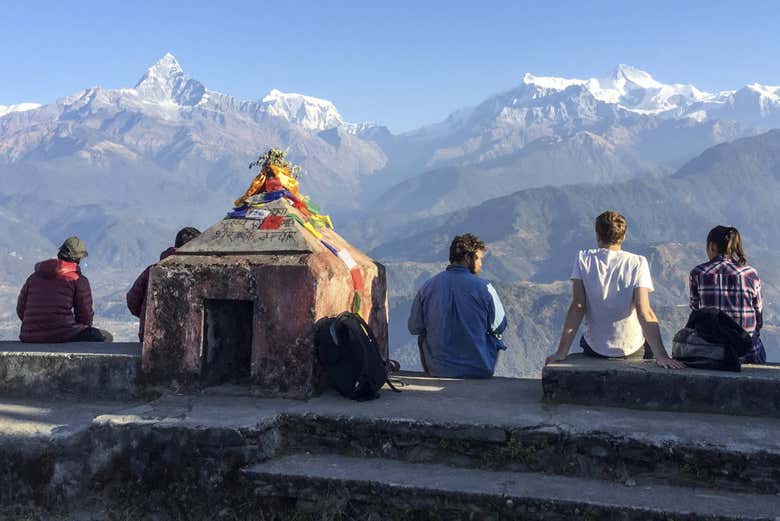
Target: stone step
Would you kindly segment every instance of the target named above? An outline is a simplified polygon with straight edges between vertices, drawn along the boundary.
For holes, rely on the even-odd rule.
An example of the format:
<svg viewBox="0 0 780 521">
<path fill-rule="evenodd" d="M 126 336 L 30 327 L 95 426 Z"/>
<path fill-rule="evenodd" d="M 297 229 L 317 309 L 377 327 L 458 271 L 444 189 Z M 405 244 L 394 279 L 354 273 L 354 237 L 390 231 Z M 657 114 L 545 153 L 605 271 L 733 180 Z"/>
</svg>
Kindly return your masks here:
<svg viewBox="0 0 780 521">
<path fill-rule="evenodd" d="M 711 414 L 681 413 L 540 403 L 540 381 L 503 379 L 459 381 L 404 375 L 407 385 L 401 394 L 386 392 L 375 402 L 355 403 L 329 393 L 295 406 L 280 416 L 280 438 L 286 452 L 336 453 L 349 456 L 380 457 L 415 463 L 433 463 L 443 461 L 455 466 L 519 472 L 535 472 L 613 481 L 617 483 L 669 484 L 765 494 L 780 494 L 780 420 L 772 418 L 750 418 Z"/>
<path fill-rule="evenodd" d="M 780 497 L 743 494 L 660 485 L 646 486 L 625 486 L 603 481 L 530 473 L 519 473 L 457 468 L 439 464 L 412 464 L 394 460 L 323 455 L 295 454 L 254 465 L 243 470 L 244 476 L 254 485 L 256 496 L 296 500 L 300 507 L 325 514 L 328 507 L 357 519 L 375 515 L 382 519 L 503 519 L 520 518 L 526 520 L 621 520 L 664 521 L 697 519 L 716 520 L 753 520 L 778 521 L 780 513 Z"/>
<path fill-rule="evenodd" d="M 753 366 L 745 365 L 740 373 L 732 372 L 690 369 L 680 370 L 669 370 L 661 368 L 651 361 L 634 361 L 592 358 L 578 353 L 570 356 L 564 361 L 546 366 L 542 374 L 544 399 L 551 402 L 675 411 L 698 412 L 780 418 L 780 365 Z"/>
<path fill-rule="evenodd" d="M 18 342 L 0 342 L 0 395 L 10 397 L 53 398 L 85 398 L 113 400 L 139 397 L 142 391 L 139 384 L 141 343 L 110 343 L 88 342 L 53 344 L 30 344 Z"/>
</svg>

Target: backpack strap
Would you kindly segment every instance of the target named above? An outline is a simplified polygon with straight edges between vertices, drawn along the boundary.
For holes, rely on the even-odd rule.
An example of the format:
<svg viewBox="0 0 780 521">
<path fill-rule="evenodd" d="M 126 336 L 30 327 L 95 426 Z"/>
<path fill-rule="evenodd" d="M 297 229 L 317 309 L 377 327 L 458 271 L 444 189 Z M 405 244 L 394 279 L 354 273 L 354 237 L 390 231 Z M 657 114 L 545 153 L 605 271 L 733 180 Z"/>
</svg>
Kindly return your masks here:
<svg viewBox="0 0 780 521">
<path fill-rule="evenodd" d="M 398 361 L 390 359 L 386 360 L 386 364 L 388 375 L 386 382 L 392 391 L 398 393 L 402 392 L 396 387 L 405 387 L 406 383 L 397 378 L 390 378 L 389 374 L 401 371 L 400 370 L 400 365 Z"/>
<path fill-rule="evenodd" d="M 378 343 L 371 329 L 362 317 L 358 314 L 347 312 L 342 312 L 337 318 L 337 320 L 345 316 L 351 316 L 357 320 L 359 324 L 363 327 L 372 343 L 378 346 Z"/>
<path fill-rule="evenodd" d="M 401 393 L 402 391 L 395 386 L 401 387 L 405 387 L 406 383 L 398 379 L 392 379 L 388 377 L 386 381 L 387 384 L 389 388 L 393 391 L 397 393 Z"/>
</svg>

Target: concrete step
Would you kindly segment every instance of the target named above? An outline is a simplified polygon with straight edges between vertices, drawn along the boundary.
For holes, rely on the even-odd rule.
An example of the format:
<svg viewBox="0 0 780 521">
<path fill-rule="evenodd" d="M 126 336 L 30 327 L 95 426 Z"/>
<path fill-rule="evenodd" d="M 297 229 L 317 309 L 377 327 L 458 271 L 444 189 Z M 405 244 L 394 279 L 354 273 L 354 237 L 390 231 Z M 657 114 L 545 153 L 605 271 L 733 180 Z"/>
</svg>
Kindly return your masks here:
<svg viewBox="0 0 780 521">
<path fill-rule="evenodd" d="M 634 361 L 592 358 L 578 353 L 570 356 L 564 361 L 546 366 L 542 374 L 544 399 L 551 402 L 675 411 L 698 412 L 780 418 L 780 365 L 753 366 L 745 365 L 740 373 L 692 369 L 670 370 L 661 368 L 651 361 Z"/>
<path fill-rule="evenodd" d="M 519 472 L 545 473 L 612 481 L 617 483 L 668 484 L 764 494 L 780 494 L 780 420 L 772 418 L 749 418 L 710 414 L 680 413 L 600 407 L 543 404 L 539 401 L 540 381 L 500 379 L 485 381 L 435 379 L 405 374 L 406 386 L 401 394 L 386 392 L 375 402 L 355 403 L 329 393 L 297 405 L 280 415 L 280 439 L 286 452 L 336 453 L 349 456 L 380 457 L 415 463 L 447 462 L 455 466 Z"/>
<path fill-rule="evenodd" d="M 87 398 L 112 400 L 136 398 L 142 393 L 139 383 L 141 343 L 104 343 L 90 342 L 51 344 L 30 344 L 18 342 L 0 342 L 0 395 L 10 397 L 53 398 Z"/>
<path fill-rule="evenodd" d="M 324 512 L 328 505 L 340 513 L 348 512 L 352 519 L 378 515 L 380 519 L 501 519 L 520 518 L 526 520 L 676 520 L 753 520 L 778 521 L 780 513 L 780 497 L 743 494 L 669 486 L 624 486 L 602 481 L 531 473 L 521 473 L 455 468 L 439 464 L 411 464 L 393 460 L 323 455 L 296 454 L 253 465 L 243 470 L 243 474 L 255 487 L 255 495 L 273 498 L 283 497 L 297 500 L 302 507 Z"/>
</svg>

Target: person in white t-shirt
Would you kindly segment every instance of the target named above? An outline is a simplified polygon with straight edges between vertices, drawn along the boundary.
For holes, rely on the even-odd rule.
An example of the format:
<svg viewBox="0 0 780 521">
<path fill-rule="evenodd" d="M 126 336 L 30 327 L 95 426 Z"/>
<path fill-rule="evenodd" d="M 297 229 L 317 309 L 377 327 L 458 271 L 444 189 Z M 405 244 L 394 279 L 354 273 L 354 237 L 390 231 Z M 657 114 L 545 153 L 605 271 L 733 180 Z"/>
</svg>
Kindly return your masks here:
<svg viewBox="0 0 780 521">
<path fill-rule="evenodd" d="M 670 359 L 662 342 L 657 318 L 650 305 L 648 294 L 654 290 L 648 263 L 645 257 L 621 250 L 627 228 L 626 219 L 618 212 L 607 211 L 597 217 L 595 226 L 598 249 L 583 250 L 579 252 L 571 275 L 573 292 L 557 351 L 546 359 L 545 365 L 565 359 L 581 323 L 585 318 L 585 330 L 580 343 L 586 355 L 608 358 L 640 358 L 648 347 L 659 366 L 669 368 L 685 368 L 683 363 Z"/>
</svg>

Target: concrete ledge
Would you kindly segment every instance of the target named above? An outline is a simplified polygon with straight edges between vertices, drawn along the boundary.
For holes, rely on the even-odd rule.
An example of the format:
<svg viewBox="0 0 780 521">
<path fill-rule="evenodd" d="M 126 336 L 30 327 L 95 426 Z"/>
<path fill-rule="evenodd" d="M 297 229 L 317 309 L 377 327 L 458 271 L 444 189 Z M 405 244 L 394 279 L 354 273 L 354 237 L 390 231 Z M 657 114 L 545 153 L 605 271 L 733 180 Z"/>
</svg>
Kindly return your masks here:
<svg viewBox="0 0 780 521">
<path fill-rule="evenodd" d="M 36 397 L 40 398 L 65 397 L 103 399 L 108 400 L 132 398 L 141 394 L 139 383 L 141 343 L 95 343 L 27 344 L 19 342 L 0 342 L 0 395 L 16 397 Z"/>
<path fill-rule="evenodd" d="M 544 399 L 550 402 L 675 411 L 698 412 L 780 418 L 780 365 L 756 366 L 745 365 L 741 373 L 689 369 L 681 370 L 669 370 L 661 368 L 651 361 L 632 361 L 594 358 L 579 354 L 569 355 L 566 361 L 546 366 L 543 371 L 542 380 Z"/>
</svg>

